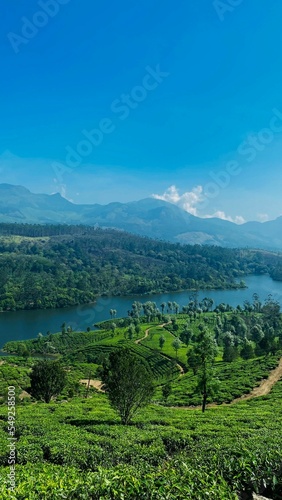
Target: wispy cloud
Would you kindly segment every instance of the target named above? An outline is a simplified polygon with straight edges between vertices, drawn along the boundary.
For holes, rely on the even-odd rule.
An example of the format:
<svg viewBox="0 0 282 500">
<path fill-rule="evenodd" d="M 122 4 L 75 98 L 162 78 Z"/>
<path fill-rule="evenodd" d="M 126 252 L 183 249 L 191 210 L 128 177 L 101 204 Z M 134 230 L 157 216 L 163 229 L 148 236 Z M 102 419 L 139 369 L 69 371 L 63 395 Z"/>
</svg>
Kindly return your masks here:
<svg viewBox="0 0 282 500">
<path fill-rule="evenodd" d="M 268 214 L 264 213 L 259 213 L 258 212 L 257 217 L 260 222 L 265 222 L 269 220 L 269 218 Z"/>
<path fill-rule="evenodd" d="M 246 220 L 241 216 L 237 216 L 233 217 L 226 215 L 224 211 L 216 211 L 214 214 L 210 215 L 205 215 L 204 218 L 218 218 L 232 222 L 236 223 L 237 224 L 242 224 L 246 222 Z"/>
<path fill-rule="evenodd" d="M 157 194 L 153 194 L 152 197 L 156 199 L 163 200 L 176 205 L 195 216 L 206 218 L 218 218 L 239 224 L 246 222 L 242 216 L 238 215 L 233 217 L 226 215 L 224 211 L 219 210 L 212 214 L 203 214 L 205 215 L 199 213 L 199 204 L 205 199 L 204 194 L 204 188 L 200 185 L 195 187 L 190 191 L 185 192 L 182 194 L 180 194 L 179 189 L 175 185 L 171 185 L 162 195 Z"/>
</svg>

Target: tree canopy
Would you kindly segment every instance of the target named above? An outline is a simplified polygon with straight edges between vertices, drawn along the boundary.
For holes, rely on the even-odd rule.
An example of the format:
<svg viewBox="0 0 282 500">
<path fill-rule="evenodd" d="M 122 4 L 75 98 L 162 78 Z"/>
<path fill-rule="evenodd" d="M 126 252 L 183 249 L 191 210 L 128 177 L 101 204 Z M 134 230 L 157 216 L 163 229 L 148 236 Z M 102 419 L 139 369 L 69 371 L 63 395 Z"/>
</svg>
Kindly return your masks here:
<svg viewBox="0 0 282 500">
<path fill-rule="evenodd" d="M 121 418 L 122 424 L 127 425 L 139 409 L 149 403 L 152 397 L 154 389 L 152 374 L 146 364 L 142 361 L 127 348 L 123 348 L 110 353 L 109 357 L 103 364 L 103 369 L 101 375 L 102 380 L 105 385 L 111 405 L 119 414 Z"/>
<path fill-rule="evenodd" d="M 46 401 L 44 402 L 49 403 L 53 397 L 57 396 L 61 393 L 64 388 L 66 384 L 66 375 L 65 371 L 59 362 L 55 361 L 43 360 L 35 364 L 30 375 L 30 394 L 36 399 Z"/>
</svg>

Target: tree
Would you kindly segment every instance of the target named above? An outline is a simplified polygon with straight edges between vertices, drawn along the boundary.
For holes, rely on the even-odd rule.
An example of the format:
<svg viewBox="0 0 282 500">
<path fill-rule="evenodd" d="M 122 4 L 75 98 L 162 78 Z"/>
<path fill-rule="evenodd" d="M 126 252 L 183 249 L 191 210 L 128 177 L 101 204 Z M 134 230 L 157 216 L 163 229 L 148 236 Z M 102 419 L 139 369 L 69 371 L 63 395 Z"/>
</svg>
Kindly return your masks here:
<svg viewBox="0 0 282 500">
<path fill-rule="evenodd" d="M 148 301 L 142 305 L 145 317 L 146 317 L 147 322 L 149 322 L 155 318 L 157 312 L 157 308 L 156 303 L 151 301 Z"/>
<path fill-rule="evenodd" d="M 264 323 L 266 323 L 270 326 L 275 328 L 279 327 L 280 323 L 280 305 L 278 301 L 274 300 L 271 294 L 269 294 L 261 310 L 262 310 Z"/>
<path fill-rule="evenodd" d="M 166 308 L 166 304 L 164 301 L 161 305 L 162 314 L 164 314 L 165 306 Z"/>
<path fill-rule="evenodd" d="M 27 347 L 25 343 L 23 342 L 19 343 L 18 342 L 17 350 L 17 354 L 20 356 L 24 357 L 26 359 L 30 356 L 30 352 Z"/>
<path fill-rule="evenodd" d="M 204 306 L 205 304 L 206 311 L 210 311 L 212 308 L 214 304 L 214 300 L 211 298 L 204 298 L 203 300 Z"/>
<path fill-rule="evenodd" d="M 202 412 L 204 412 L 206 408 L 207 397 L 212 394 L 214 389 L 213 371 L 212 368 L 217 352 L 217 345 L 213 336 L 206 328 L 199 335 L 193 349 L 189 352 L 188 361 L 192 361 L 193 366 L 192 367 L 195 374 L 196 371 L 198 378 L 198 382 L 197 386 L 203 397 L 202 404 Z"/>
<path fill-rule="evenodd" d="M 135 327 L 135 331 L 137 335 L 141 332 L 141 328 L 140 324 L 137 324 Z"/>
<path fill-rule="evenodd" d="M 178 356 L 178 350 L 180 349 L 181 345 L 181 340 L 180 342 L 179 338 L 175 338 L 172 343 L 173 344 L 171 344 L 173 348 L 176 352 L 176 359 Z"/>
<path fill-rule="evenodd" d="M 230 330 L 229 332 L 225 332 L 223 336 L 223 344 L 224 348 L 223 351 L 223 361 L 227 362 L 231 362 L 235 360 L 238 356 L 238 349 L 235 345 L 235 340 L 234 336 Z"/>
<path fill-rule="evenodd" d="M 163 349 L 165 342 L 165 338 L 162 334 L 159 338 L 159 345 L 161 350 Z"/>
<path fill-rule="evenodd" d="M 198 292 L 197 290 L 193 292 L 192 292 L 189 298 L 190 301 L 189 306 L 194 310 L 196 310 L 198 307 Z"/>
<path fill-rule="evenodd" d="M 35 399 L 44 401 L 47 403 L 49 403 L 53 397 L 57 396 L 61 393 L 64 388 L 66 384 L 66 375 L 65 371 L 59 362 L 55 361 L 44 360 L 36 363 L 34 366 L 30 375 L 30 382 L 31 384 L 30 393 Z"/>
<path fill-rule="evenodd" d="M 122 424 L 128 425 L 133 417 L 140 408 L 147 405 L 150 401 L 153 395 L 154 389 L 152 375 L 145 362 L 135 355 L 127 348 L 122 348 L 110 353 L 109 358 L 103 362 L 101 377 L 102 381 L 105 385 L 109 398 L 111 406 L 118 412 L 121 418 Z"/>
<path fill-rule="evenodd" d="M 173 302 L 169 301 L 168 300 L 167 307 L 168 312 L 171 312 L 172 310 L 172 303 Z"/>
<path fill-rule="evenodd" d="M 132 303 L 132 307 L 133 317 L 135 318 L 139 318 L 142 308 L 142 303 L 141 303 L 138 301 L 134 301 L 133 305 Z"/>
<path fill-rule="evenodd" d="M 183 332 L 181 332 L 180 336 L 180 340 L 188 346 L 193 336 L 193 331 L 190 329 L 186 327 L 188 326 L 187 324 Z"/>
<path fill-rule="evenodd" d="M 243 359 L 247 360 L 253 358 L 255 354 L 254 351 L 253 343 L 249 340 L 246 337 L 243 342 L 242 348 L 240 354 Z"/>
<path fill-rule="evenodd" d="M 110 329 L 111 329 L 114 334 L 117 326 L 116 323 L 112 322 L 110 325 Z"/>
<path fill-rule="evenodd" d="M 232 315 L 231 322 L 235 329 L 235 333 L 243 339 L 247 334 L 248 332 L 248 328 L 245 321 L 244 320 L 241 316 Z"/>
<path fill-rule="evenodd" d="M 135 325 L 132 323 L 131 323 L 128 328 L 128 337 L 131 341 L 135 333 Z"/>
<path fill-rule="evenodd" d="M 264 336 L 260 341 L 258 345 L 260 350 L 268 354 L 270 353 L 274 354 L 277 349 L 278 349 L 281 342 L 279 338 L 280 337 L 276 337 L 274 328 L 270 326 L 265 326 L 265 329 Z"/>
<path fill-rule="evenodd" d="M 173 331 L 176 332 L 179 330 L 179 326 L 175 321 L 173 324 Z"/>
<path fill-rule="evenodd" d="M 261 311 L 262 304 L 260 300 L 259 295 L 256 293 L 254 293 L 252 297 L 253 299 L 253 307 L 254 311 L 259 312 Z"/>
<path fill-rule="evenodd" d="M 178 314 L 180 308 L 179 304 L 174 301 L 172 304 L 173 312 L 174 310 L 175 314 Z"/>
<path fill-rule="evenodd" d="M 200 362 L 199 358 L 195 352 L 194 349 L 192 349 L 188 351 L 187 355 L 187 359 L 188 367 L 191 368 L 194 374 L 195 375 L 196 375 L 200 366 Z"/>
<path fill-rule="evenodd" d="M 256 324 L 252 327 L 250 332 L 251 334 L 252 340 L 256 343 L 260 343 L 264 336 L 264 333 L 261 327 L 261 326 Z"/>
</svg>

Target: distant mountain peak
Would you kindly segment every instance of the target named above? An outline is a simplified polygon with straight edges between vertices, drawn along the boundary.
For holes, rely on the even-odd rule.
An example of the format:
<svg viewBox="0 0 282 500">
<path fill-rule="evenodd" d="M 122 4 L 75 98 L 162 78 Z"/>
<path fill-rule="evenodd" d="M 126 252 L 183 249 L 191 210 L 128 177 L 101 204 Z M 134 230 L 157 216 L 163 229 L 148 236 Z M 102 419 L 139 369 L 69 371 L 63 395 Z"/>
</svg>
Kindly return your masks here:
<svg viewBox="0 0 282 500">
<path fill-rule="evenodd" d="M 151 197 L 127 203 L 113 202 L 107 205 L 91 204 L 80 205 L 73 203 L 62 196 L 59 192 L 51 194 L 34 194 L 25 187 L 2 183 L 0 187 L 0 222 L 20 222 L 42 224 L 83 224 L 92 226 L 96 225 L 118 229 L 149 237 L 181 243 L 218 245 L 232 247 L 246 247 L 272 249 L 282 249 L 282 215 L 275 220 L 263 223 L 251 222 L 240 225 L 217 218 L 206 219 L 197 217 L 191 214 L 174 204 Z"/>
</svg>

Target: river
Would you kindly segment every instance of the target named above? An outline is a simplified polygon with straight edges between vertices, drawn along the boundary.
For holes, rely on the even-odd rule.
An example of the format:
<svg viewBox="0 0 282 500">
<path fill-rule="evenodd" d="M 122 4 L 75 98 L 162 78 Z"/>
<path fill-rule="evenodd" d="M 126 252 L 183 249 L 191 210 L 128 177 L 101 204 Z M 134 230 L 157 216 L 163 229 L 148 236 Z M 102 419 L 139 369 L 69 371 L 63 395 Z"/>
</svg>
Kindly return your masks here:
<svg viewBox="0 0 282 500">
<path fill-rule="evenodd" d="M 113 309 L 117 310 L 117 317 L 122 317 L 127 316 L 127 312 L 135 300 L 142 302 L 149 300 L 156 302 L 159 307 L 162 302 L 175 301 L 182 306 L 188 304 L 191 291 L 175 292 L 144 296 L 116 297 L 107 298 L 102 296 L 95 304 L 78 306 L 61 309 L 35 310 L 26 311 L 6 312 L 0 313 L 0 349 L 8 340 L 22 340 L 36 337 L 39 332 L 45 334 L 49 331 L 53 333 L 60 331 L 60 327 L 64 321 L 75 330 L 85 330 L 88 326 L 93 328 L 93 324 L 110 318 L 109 310 Z M 262 276 L 249 276 L 244 279 L 248 288 L 237 290 L 201 290 L 199 293 L 199 301 L 205 297 L 209 297 L 213 299 L 216 306 L 220 303 L 227 303 L 233 306 L 242 305 L 245 300 L 252 300 L 253 293 L 258 293 L 261 301 L 264 301 L 271 292 L 274 299 L 279 301 L 282 306 L 282 282 L 273 281 L 269 276 L 264 275 Z"/>
</svg>

